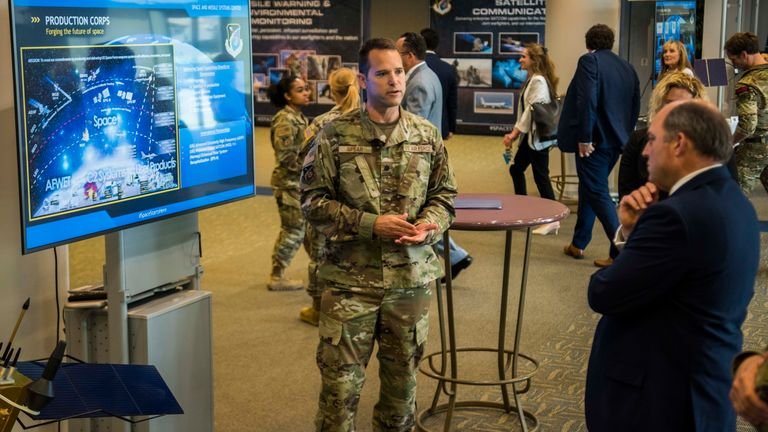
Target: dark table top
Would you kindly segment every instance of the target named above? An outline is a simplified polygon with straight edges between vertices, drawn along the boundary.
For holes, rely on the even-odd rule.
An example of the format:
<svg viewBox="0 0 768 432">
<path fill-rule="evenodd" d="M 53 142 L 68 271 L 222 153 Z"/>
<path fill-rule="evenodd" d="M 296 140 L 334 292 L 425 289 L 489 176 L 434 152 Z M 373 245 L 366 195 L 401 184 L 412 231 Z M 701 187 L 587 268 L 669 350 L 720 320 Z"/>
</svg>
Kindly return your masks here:
<svg viewBox="0 0 768 432">
<path fill-rule="evenodd" d="M 509 194 L 491 193 L 469 193 L 457 195 L 457 198 L 475 201 L 499 201 L 502 209 L 456 209 L 456 217 L 450 228 L 454 230 L 485 231 L 491 231 L 530 227 L 562 220 L 569 215 L 569 208 L 559 202 L 537 197 Z"/>
</svg>

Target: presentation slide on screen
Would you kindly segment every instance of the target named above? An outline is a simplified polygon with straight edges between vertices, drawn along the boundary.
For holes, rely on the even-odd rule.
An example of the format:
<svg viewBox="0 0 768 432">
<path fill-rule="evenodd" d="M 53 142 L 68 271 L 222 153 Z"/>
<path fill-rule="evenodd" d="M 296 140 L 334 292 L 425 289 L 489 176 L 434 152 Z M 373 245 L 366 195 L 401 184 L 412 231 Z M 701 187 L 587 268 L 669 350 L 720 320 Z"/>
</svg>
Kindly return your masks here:
<svg viewBox="0 0 768 432">
<path fill-rule="evenodd" d="M 253 108 L 249 8 L 248 0 L 192 1 L 166 0 L 84 0 L 71 7 L 54 0 L 13 0 L 12 4 L 17 115 L 25 244 L 25 251 L 247 196 L 253 195 Z"/>
</svg>

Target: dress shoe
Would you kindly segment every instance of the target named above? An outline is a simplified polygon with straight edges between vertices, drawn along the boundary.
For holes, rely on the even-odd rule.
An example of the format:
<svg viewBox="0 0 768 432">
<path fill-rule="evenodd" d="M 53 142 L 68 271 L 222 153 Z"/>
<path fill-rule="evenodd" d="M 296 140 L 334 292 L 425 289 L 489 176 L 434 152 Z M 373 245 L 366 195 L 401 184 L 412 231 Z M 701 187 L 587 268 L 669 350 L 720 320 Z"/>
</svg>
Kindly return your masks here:
<svg viewBox="0 0 768 432">
<path fill-rule="evenodd" d="M 538 227 L 532 230 L 532 233 L 538 235 L 547 235 L 552 233 L 553 231 L 556 236 L 558 234 L 560 226 L 560 221 L 554 222 L 538 226 Z"/>
<path fill-rule="evenodd" d="M 563 251 L 566 255 L 570 256 L 575 259 L 583 259 L 584 257 L 584 252 L 583 250 L 576 247 L 572 244 L 568 244 L 570 245 L 565 246 Z"/>
<path fill-rule="evenodd" d="M 317 327 L 319 324 L 319 311 L 312 306 L 308 306 L 301 309 L 299 314 L 300 320 L 304 322 Z"/>
<path fill-rule="evenodd" d="M 613 264 L 613 259 L 609 257 L 610 258 L 602 259 L 595 259 L 593 263 L 596 267 L 603 268 L 607 267 Z"/>
<path fill-rule="evenodd" d="M 460 272 L 468 267 L 472 264 L 472 258 L 469 254 L 465 258 L 459 261 L 451 266 L 451 274 L 452 280 L 455 280 Z M 441 280 L 441 283 L 445 283 L 446 279 L 444 276 Z"/>
</svg>

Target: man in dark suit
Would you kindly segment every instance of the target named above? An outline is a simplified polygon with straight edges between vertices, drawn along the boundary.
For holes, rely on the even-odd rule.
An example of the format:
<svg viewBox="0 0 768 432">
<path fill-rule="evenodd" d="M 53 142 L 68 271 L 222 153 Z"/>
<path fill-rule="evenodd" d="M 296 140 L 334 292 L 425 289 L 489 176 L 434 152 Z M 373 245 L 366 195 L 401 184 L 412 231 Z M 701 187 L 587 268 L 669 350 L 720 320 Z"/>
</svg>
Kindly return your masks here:
<svg viewBox="0 0 768 432">
<path fill-rule="evenodd" d="M 735 430 L 735 413 L 728 400 L 731 381 L 730 361 L 741 349 L 742 339 L 741 328 L 751 298 L 759 259 L 759 233 L 755 211 L 723 164 L 732 153 L 731 136 L 725 118 L 712 106 L 700 101 L 687 101 L 668 104 L 653 118 L 644 154 L 648 157 L 649 183 L 623 198 L 618 209 L 621 226 L 614 241 L 622 249 L 611 266 L 598 271 L 591 278 L 588 291 L 589 307 L 603 315 L 596 328 L 587 374 L 586 400 L 586 421 L 589 432 L 667 431 L 726 432 Z M 669 198 L 658 201 L 659 190 L 669 192 Z"/>
<path fill-rule="evenodd" d="M 577 219 L 572 242 L 564 248 L 564 253 L 578 259 L 584 258 L 584 251 L 591 239 L 595 216 L 599 219 L 608 238 L 612 238 L 618 226 L 615 207 L 610 195 L 608 177 L 637 121 L 640 103 L 639 81 L 634 68 L 611 51 L 614 43 L 614 34 L 611 28 L 601 23 L 590 28 L 585 37 L 587 48 L 590 52 L 580 57 L 576 71 L 567 91 L 558 129 L 558 146 L 564 152 L 578 152 L 576 168 L 579 181 Z M 611 245 L 610 258 L 596 260 L 595 265 L 599 267 L 609 266 L 617 252 Z"/>
<path fill-rule="evenodd" d="M 438 77 L 442 87 L 442 96 L 443 106 L 441 132 L 444 140 L 450 139 L 455 132 L 456 128 L 458 89 L 458 77 L 456 69 L 454 66 L 444 61 L 437 55 L 436 50 L 439 43 L 439 35 L 434 29 L 426 28 L 420 31 L 421 36 L 424 38 L 427 48 L 425 60 L 428 66 Z"/>
</svg>

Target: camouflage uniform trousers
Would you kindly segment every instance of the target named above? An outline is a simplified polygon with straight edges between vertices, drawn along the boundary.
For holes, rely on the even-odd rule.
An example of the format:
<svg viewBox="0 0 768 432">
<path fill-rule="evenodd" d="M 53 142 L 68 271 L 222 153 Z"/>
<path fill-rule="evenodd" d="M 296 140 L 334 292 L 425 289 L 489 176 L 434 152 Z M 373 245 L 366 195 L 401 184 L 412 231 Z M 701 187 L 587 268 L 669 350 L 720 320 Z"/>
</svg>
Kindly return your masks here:
<svg viewBox="0 0 768 432">
<path fill-rule="evenodd" d="M 751 193 L 756 185 L 758 177 L 766 191 L 768 191 L 768 144 L 763 142 L 745 141 L 735 148 L 734 161 L 736 166 L 739 184 L 742 190 L 746 194 Z"/>
<path fill-rule="evenodd" d="M 274 246 L 272 256 L 272 266 L 273 270 L 278 269 L 282 271 L 288 267 L 299 248 L 304 241 L 305 235 L 305 220 L 300 207 L 299 196 L 299 190 L 273 188 L 273 194 L 277 203 L 281 224 L 279 234 Z"/>
<path fill-rule="evenodd" d="M 428 286 L 400 289 L 365 288 L 347 287 L 327 283 L 322 298 L 319 330 L 320 340 L 317 352 L 317 363 L 321 373 L 322 384 L 315 430 L 322 432 L 355 431 L 355 418 L 361 391 L 365 380 L 365 369 L 372 353 L 375 340 L 379 345 L 377 356 L 379 361 L 380 393 L 373 415 L 373 431 L 411 431 L 415 424 L 416 378 L 418 364 L 422 356 L 428 332 L 428 314 L 432 292 Z"/>
</svg>

